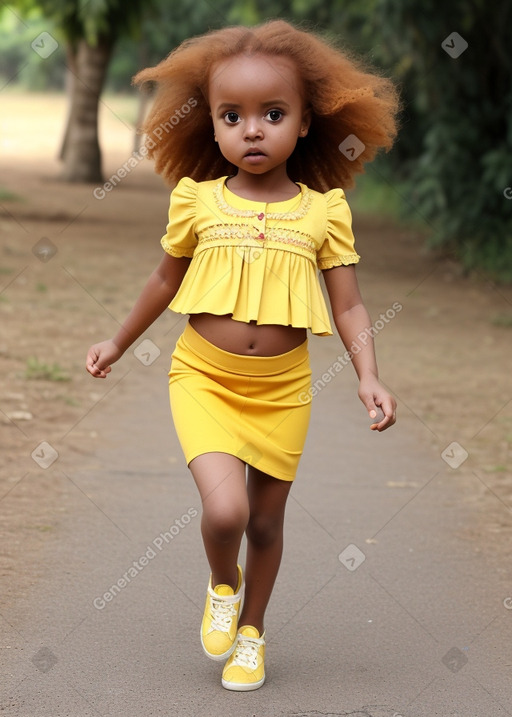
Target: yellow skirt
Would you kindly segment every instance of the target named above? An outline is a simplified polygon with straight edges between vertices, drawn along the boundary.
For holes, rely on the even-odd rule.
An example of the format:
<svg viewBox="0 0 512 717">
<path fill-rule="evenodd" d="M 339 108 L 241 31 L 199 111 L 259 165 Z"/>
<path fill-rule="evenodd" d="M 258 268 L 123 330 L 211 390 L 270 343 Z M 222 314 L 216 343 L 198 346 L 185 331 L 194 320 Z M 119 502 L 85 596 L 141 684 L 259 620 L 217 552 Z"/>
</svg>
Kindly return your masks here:
<svg viewBox="0 0 512 717">
<path fill-rule="evenodd" d="M 210 343 L 188 324 L 178 340 L 173 354 L 169 375 L 170 405 L 177 434 L 188 465 L 198 455 L 210 452 L 224 452 L 235 456 L 267 474 L 289 482 L 294 479 L 305 442 L 310 416 L 310 384 L 311 374 L 307 341 L 291 351 L 275 356 L 265 357 L 230 353 Z"/>
</svg>

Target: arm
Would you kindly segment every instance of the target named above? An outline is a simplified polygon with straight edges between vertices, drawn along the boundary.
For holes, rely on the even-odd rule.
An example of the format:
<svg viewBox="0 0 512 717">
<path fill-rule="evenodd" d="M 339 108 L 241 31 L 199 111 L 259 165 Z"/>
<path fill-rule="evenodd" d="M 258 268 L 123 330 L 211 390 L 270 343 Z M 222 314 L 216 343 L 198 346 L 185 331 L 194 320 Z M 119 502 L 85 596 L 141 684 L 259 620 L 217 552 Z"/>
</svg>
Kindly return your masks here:
<svg viewBox="0 0 512 717">
<path fill-rule="evenodd" d="M 377 408 L 381 408 L 385 417 L 378 423 L 372 424 L 371 429 L 381 431 L 394 424 L 396 419 L 396 401 L 382 386 L 379 381 L 373 341 L 370 330 L 371 321 L 360 294 L 354 265 L 329 268 L 323 273 L 336 327 L 340 337 L 347 350 L 355 343 L 360 349 L 358 353 L 352 352 L 352 362 L 360 382 L 358 394 L 372 419 L 377 416 Z M 364 335 L 364 343 L 360 341 L 360 334 Z"/>
<path fill-rule="evenodd" d="M 156 320 L 167 307 L 176 293 L 189 266 L 190 260 L 185 258 L 176 258 L 166 253 L 157 267 L 150 276 L 134 306 L 116 335 L 111 339 L 94 345 L 90 348 L 87 356 L 86 369 L 92 376 L 104 379 L 111 370 L 111 364 L 118 360 L 132 343 Z"/>
</svg>

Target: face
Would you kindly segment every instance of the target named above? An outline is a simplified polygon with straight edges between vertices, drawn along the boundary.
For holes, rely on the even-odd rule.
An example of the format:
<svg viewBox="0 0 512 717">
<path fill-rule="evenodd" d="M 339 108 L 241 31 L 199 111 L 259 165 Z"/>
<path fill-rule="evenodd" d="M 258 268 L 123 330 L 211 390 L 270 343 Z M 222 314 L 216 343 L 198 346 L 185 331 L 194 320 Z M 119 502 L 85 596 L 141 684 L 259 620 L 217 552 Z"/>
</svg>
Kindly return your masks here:
<svg viewBox="0 0 512 717">
<path fill-rule="evenodd" d="M 306 135 L 310 124 L 310 113 L 305 109 L 301 81 L 294 63 L 286 57 L 242 54 L 219 62 L 213 67 L 209 82 L 209 101 L 216 139 L 223 156 L 241 171 L 253 174 L 264 174 L 268 172 L 286 172 L 286 161 L 295 148 L 298 138 Z"/>
</svg>

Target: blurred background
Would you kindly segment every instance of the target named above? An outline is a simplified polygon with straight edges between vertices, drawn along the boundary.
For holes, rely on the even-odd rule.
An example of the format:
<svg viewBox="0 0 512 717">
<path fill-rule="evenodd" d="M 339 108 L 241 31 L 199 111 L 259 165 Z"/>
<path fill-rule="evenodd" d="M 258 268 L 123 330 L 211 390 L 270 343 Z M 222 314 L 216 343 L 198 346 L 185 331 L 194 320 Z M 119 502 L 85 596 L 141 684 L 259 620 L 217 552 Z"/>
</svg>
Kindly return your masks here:
<svg viewBox="0 0 512 717">
<path fill-rule="evenodd" d="M 510 567 L 512 556 L 512 388 L 510 378 L 512 305 L 512 0 L 207 0 L 0 0 L 0 557 L 0 609 L 9 644 L 2 639 L 3 679 L 13 696 L 0 706 L 19 715 L 118 714 L 178 714 L 168 696 L 187 703 L 183 714 L 228 714 L 212 696 L 209 682 L 190 686 L 191 660 L 167 635 L 185 590 L 174 591 L 161 572 L 147 572 L 117 598 L 104 622 L 92 602 L 169 522 L 192 505 L 192 485 L 171 424 L 167 391 L 169 356 L 186 319 L 167 310 L 113 368 L 107 381 L 96 381 L 84 370 L 88 346 L 115 334 L 163 253 L 159 242 L 167 222 L 170 190 L 142 157 L 136 129 L 152 98 L 131 87 L 131 78 L 141 68 L 158 63 L 185 38 L 230 24 L 253 24 L 278 16 L 325 34 L 398 83 L 402 99 L 401 126 L 394 148 L 368 165 L 349 194 L 359 255 L 358 280 L 375 328 L 380 377 L 398 401 L 398 426 L 382 434 L 371 433 L 352 368 L 343 369 L 315 399 L 309 453 L 290 510 L 298 538 L 289 542 L 300 566 L 310 565 L 312 577 L 283 580 L 283 607 L 273 614 L 288 627 L 290 603 L 320 618 L 327 637 L 333 647 L 303 663 L 287 637 L 282 654 L 302 665 L 296 675 L 308 693 L 299 707 L 319 713 L 370 714 L 369 699 L 395 706 L 394 714 L 414 715 L 502 715 L 510 701 Z M 296 600 L 324 582 L 324 565 L 342 571 L 337 552 L 352 541 L 363 546 L 376 577 L 360 571 L 341 601 L 334 582 L 316 604 Z M 166 576 L 197 572 L 197 528 L 189 530 L 161 563 Z M 325 374 L 342 350 L 338 336 L 310 340 L 314 381 Z M 299 709 L 284 670 L 267 699 Z M 472 651 L 466 673 L 454 676 L 450 666 L 455 644 Z M 42 646 L 58 665 L 50 675 L 36 664 Z M 329 599 L 345 618 L 323 620 Z M 327 534 L 340 536 L 335 552 Z M 159 590 L 166 607 L 154 609 Z"/>
<path fill-rule="evenodd" d="M 354 453 L 357 469 L 342 478 L 346 486 L 364 476 L 361 503 L 389 500 L 389 516 L 419 493 L 418 514 L 442 511 L 417 538 L 420 551 L 431 550 L 432 564 L 439 564 L 437 527 L 443 519 L 469 547 L 504 577 L 512 546 L 512 400 L 510 374 L 512 310 L 512 0 L 493 5 L 481 0 L 64 0 L 0 0 L 0 489 L 2 605 L 54 572 L 55 558 L 41 551 L 59 532 L 59 526 L 88 510 L 101 505 L 138 525 L 139 518 L 123 473 L 145 476 L 145 502 L 158 500 L 163 524 L 173 505 L 175 481 L 189 478 L 168 417 L 167 378 L 169 355 L 186 319 L 166 311 L 146 333 L 153 351 L 128 350 L 106 381 L 95 381 L 84 371 L 88 346 L 115 334 L 161 256 L 160 238 L 166 227 L 170 191 L 139 152 L 141 138 L 136 131 L 152 97 L 132 88 L 131 79 L 140 68 L 156 64 L 187 37 L 230 24 L 252 25 L 277 16 L 326 35 L 399 84 L 402 101 L 399 135 L 393 149 L 368 165 L 349 195 L 360 262 L 357 274 L 366 305 L 379 329 L 376 344 L 380 375 L 398 401 L 398 427 L 380 436 L 360 429 Z M 368 419 L 357 398 L 357 376 L 348 367 L 315 400 L 314 437 L 318 442 L 331 399 L 343 430 Z M 339 337 L 310 341 L 315 378 L 323 375 L 340 349 Z M 418 449 L 420 445 L 440 470 L 441 481 L 430 503 L 422 501 L 432 474 Z M 417 614 L 424 615 L 423 594 L 438 588 L 437 581 L 413 582 L 405 570 L 403 585 L 418 593 Z M 343 470 L 337 436 L 325 458 L 332 472 Z M 158 405 L 166 417 L 154 429 L 139 413 L 142 405 L 150 412 Z M 79 553 L 88 556 L 74 565 L 75 574 L 89 560 L 86 522 Z M 466 566 L 466 556 L 460 564 L 487 588 L 482 572 Z M 411 675 L 407 650 L 399 670 Z M 162 476 L 161 490 L 150 476 Z M 368 491 L 367 465 L 374 481 Z M 442 512 L 452 505 L 460 512 Z"/>
<path fill-rule="evenodd" d="M 60 114 L 62 129 L 57 135 L 38 139 L 52 144 L 61 162 L 59 176 L 69 182 L 102 182 L 102 154 L 109 150 L 98 140 L 98 108 L 103 103 L 120 118 L 125 127 L 135 127 L 144 112 L 147 98 L 131 88 L 131 78 L 140 68 L 157 63 L 187 37 L 229 24 L 251 25 L 273 17 L 286 18 L 331 36 L 397 81 L 404 101 L 399 138 L 392 152 L 368 167 L 354 199 L 356 208 L 364 195 L 364 209 L 384 212 L 425 227 L 421 242 L 456 259 L 463 271 L 479 270 L 498 282 L 512 282 L 512 54 L 508 35 L 512 20 L 512 2 L 506 0 L 491 12 L 485 0 L 422 0 L 237 0 L 17 0 L 0 6 L 0 109 L 2 125 L 2 154 L 13 149 L 9 123 L 15 115 L 17 128 L 28 110 L 27 97 L 36 98 L 43 118 L 49 108 Z M 9 196 L 9 179 L 5 176 L 0 179 L 0 196 Z"/>
</svg>

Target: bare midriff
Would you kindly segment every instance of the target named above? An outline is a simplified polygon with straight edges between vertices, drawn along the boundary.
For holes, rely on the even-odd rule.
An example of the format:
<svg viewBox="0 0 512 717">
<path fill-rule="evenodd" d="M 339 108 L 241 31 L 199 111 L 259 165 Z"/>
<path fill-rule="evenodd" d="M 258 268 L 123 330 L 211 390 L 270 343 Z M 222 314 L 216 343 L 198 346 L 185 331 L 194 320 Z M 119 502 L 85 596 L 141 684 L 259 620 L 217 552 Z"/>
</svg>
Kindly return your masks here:
<svg viewBox="0 0 512 717">
<path fill-rule="evenodd" d="M 242 355 L 273 356 L 285 353 L 292 350 L 302 344 L 306 339 L 307 334 L 306 329 L 279 325 L 257 325 L 255 321 L 241 322 L 233 319 L 231 315 L 214 315 L 206 313 L 191 315 L 189 321 L 192 327 L 204 338 L 212 344 L 228 352 Z"/>
</svg>

